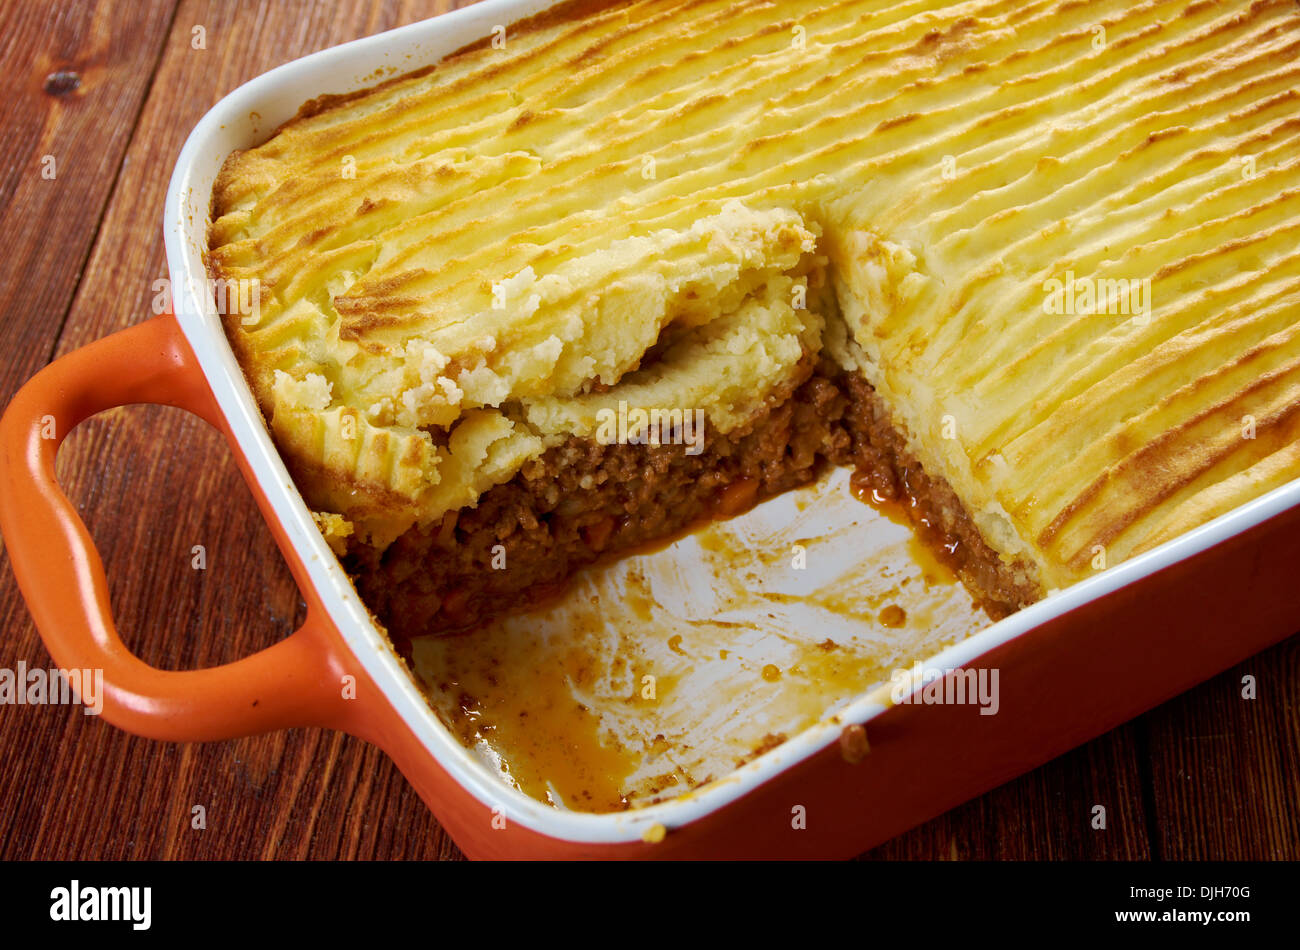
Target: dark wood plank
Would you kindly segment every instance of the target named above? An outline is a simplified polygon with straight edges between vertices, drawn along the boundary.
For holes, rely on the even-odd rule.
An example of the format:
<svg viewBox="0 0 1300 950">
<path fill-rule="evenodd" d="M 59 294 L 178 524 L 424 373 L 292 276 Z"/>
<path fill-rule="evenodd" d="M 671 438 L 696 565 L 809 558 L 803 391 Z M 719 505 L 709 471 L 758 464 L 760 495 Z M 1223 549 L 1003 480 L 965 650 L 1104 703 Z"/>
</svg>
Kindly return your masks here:
<svg viewBox="0 0 1300 950">
<path fill-rule="evenodd" d="M 1300 857 L 1300 637 L 1295 637 L 1273 649 L 1258 655 L 1193 692 L 1181 696 L 1145 717 L 1152 785 L 1154 849 L 1161 859 L 1220 859 L 1294 860 Z M 1254 677 L 1257 698 L 1243 698 L 1243 677 Z M 1278 592 L 1279 596 L 1295 596 L 1292 592 Z"/>
<path fill-rule="evenodd" d="M 5 234 L 5 253 L 0 256 L 0 321 L 0 404 L 6 403 L 18 386 L 49 359 L 152 77 L 178 0 L 98 0 L 74 4 L 7 3 L 0 6 L 0 75 L 5 76 L 5 95 L 0 97 L 0 128 L 4 134 L 0 163 L 0 234 Z M 54 178 L 43 177 L 48 167 Z"/>
<path fill-rule="evenodd" d="M 407 783 L 378 751 L 348 737 L 305 731 L 210 745 L 176 746 L 137 739 L 72 710 L 10 706 L 0 713 L 0 796 L 12 805 L 0 811 L 0 854 L 11 857 L 193 858 L 206 857 L 443 857 L 457 854 Z M 220 437 L 180 411 L 133 407 L 103 414 L 74 432 L 59 456 L 60 476 L 93 532 L 107 566 L 112 600 L 124 638 L 146 661 L 172 669 L 209 665 L 246 655 L 287 635 L 299 620 L 300 598 Z M 247 79 L 307 52 L 433 15 L 453 5 L 443 2 L 377 4 L 364 0 L 330 4 L 268 0 L 262 4 L 185 1 L 177 11 L 156 76 L 57 348 L 61 353 L 150 316 L 154 280 L 166 274 L 159 222 L 170 169 L 189 130 L 218 98 Z M 49 661 L 5 570 L 0 666 Z M 197 543 L 207 548 L 207 570 L 192 570 L 190 550 Z M 193 830 L 190 818 L 194 805 L 206 807 L 207 829 Z M 207 50 L 194 50 L 190 41 L 197 24 L 206 29 Z M 33 311 L 23 321 L 59 330 Z M 14 371 L 23 376 L 48 356 L 49 346 L 32 365 Z"/>
<path fill-rule="evenodd" d="M 0 73 L 6 77 L 6 95 L 0 98 L 0 230 L 7 238 L 0 260 L 0 402 L 4 402 L 53 352 L 167 36 L 178 0 L 102 0 L 57 6 L 17 2 L 0 6 Z M 37 854 L 29 848 L 46 816 L 27 807 L 41 802 L 33 776 L 41 767 L 47 747 L 68 733 L 71 711 L 7 707 L 0 714 L 0 753 L 5 801 L 14 806 L 0 811 L 0 854 Z M 0 626 L 7 634 L 0 646 L 0 665 L 13 670 L 18 660 L 45 662 L 45 656 L 6 565 L 0 576 Z M 53 178 L 42 177 L 46 156 L 53 156 Z"/>
<path fill-rule="evenodd" d="M 0 722 L 0 858 L 442 858 L 460 855 L 398 772 L 380 752 L 348 737 L 308 730 L 205 745 L 172 745 L 136 739 L 69 708 L 2 707 Z M 1138 720 L 872 851 L 866 858 L 997 858 L 1298 857 L 1296 639 Z M 93 176 L 39 193 L 14 170 L 21 162 L 0 164 L 2 212 L 29 226 L 10 241 L 14 255 L 69 266 L 62 307 L 46 308 L 45 284 L 19 270 L 0 271 L 8 318 L 1 327 L 9 392 L 56 348 L 61 353 L 148 316 L 155 278 L 166 276 L 159 225 L 165 184 L 185 135 L 212 103 L 245 79 L 306 52 L 425 17 L 457 3 L 184 0 L 176 13 L 140 120 L 119 119 L 126 166 L 99 148 Z M 224 662 L 269 644 L 293 630 L 301 611 L 298 595 L 219 436 L 177 410 L 124 409 L 95 418 L 72 436 L 60 459 L 60 474 L 102 547 L 120 627 L 131 646 L 148 662 L 175 669 Z M 0 666 L 48 662 L 7 570 L 0 569 Z M 4 30 L 0 62 L 54 62 L 66 43 L 58 26 L 41 32 Z M 80 257 L 47 248 L 49 222 L 76 213 L 91 216 Z M 131 89 L 149 86 L 130 68 L 102 74 L 101 100 L 124 114 Z M 12 101 L 0 101 L 0 132 L 8 143 L 42 133 Z M 133 22 L 134 63 L 148 62 L 141 37 L 169 26 L 162 0 Z M 1236 698 L 1242 672 L 1257 673 L 1260 697 L 1249 704 Z M 1089 823 L 1093 804 L 1107 806 L 1108 828 L 1095 832 Z M 84 24 L 126 23 L 129 15 L 99 13 Z M 207 570 L 190 567 L 195 543 L 207 549 Z M 90 240 L 109 188 L 113 193 L 87 261 Z M 207 30 L 207 50 L 189 46 L 196 24 Z M 62 326 L 77 269 L 85 261 L 84 277 Z M 86 117 L 66 141 L 90 142 Z M 206 809 L 207 828 L 190 827 L 195 805 Z M 28 280 L 27 293 L 8 293 L 13 277 Z"/>
</svg>

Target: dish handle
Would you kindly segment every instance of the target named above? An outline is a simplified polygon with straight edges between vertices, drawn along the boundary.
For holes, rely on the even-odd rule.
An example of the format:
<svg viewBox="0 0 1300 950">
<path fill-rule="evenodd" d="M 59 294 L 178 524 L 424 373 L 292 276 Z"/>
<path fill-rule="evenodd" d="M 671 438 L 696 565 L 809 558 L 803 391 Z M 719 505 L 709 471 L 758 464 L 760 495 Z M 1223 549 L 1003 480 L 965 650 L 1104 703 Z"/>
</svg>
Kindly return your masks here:
<svg viewBox="0 0 1300 950">
<path fill-rule="evenodd" d="M 64 438 L 77 424 L 105 409 L 146 402 L 186 409 L 225 432 L 225 422 L 202 372 L 173 314 L 166 313 L 73 351 L 45 367 L 15 394 L 0 423 L 0 524 L 17 581 L 48 651 L 62 670 L 103 670 L 102 716 L 110 722 L 135 734 L 171 741 L 203 741 L 239 737 L 295 726 L 333 725 L 342 718 L 344 668 L 331 645 L 330 624 L 310 595 L 307 619 L 294 634 L 267 649 L 223 666 L 190 671 L 163 671 L 142 662 L 123 644 L 113 620 L 102 561 L 84 524 L 55 478 L 55 457 Z"/>
</svg>

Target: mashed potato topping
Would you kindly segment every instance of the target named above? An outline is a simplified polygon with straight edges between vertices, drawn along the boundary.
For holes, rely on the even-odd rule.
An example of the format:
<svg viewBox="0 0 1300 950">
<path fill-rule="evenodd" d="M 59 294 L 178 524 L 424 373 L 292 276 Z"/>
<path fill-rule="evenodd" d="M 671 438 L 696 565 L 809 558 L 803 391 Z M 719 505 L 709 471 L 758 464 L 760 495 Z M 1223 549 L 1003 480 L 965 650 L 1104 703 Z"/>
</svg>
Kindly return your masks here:
<svg viewBox="0 0 1300 950">
<path fill-rule="evenodd" d="M 1293 2 L 845 0 L 839 3 L 646 0 L 562 11 L 510 30 L 504 50 L 486 43 L 355 96 L 314 101 L 261 146 L 230 156 L 214 190 L 209 262 L 214 276 L 259 282 L 259 312 L 228 316 L 228 335 L 306 498 L 375 547 L 469 505 L 565 438 L 593 436 L 603 412 L 618 407 L 700 410 L 720 433 L 739 427 L 821 353 L 866 377 L 924 469 L 950 486 L 998 555 L 1031 563 L 1045 590 L 1072 582 L 1300 475 L 1300 98 L 1296 91 L 1300 11 Z M 1142 288 L 1142 312 L 1105 306 L 1119 286 Z"/>
</svg>

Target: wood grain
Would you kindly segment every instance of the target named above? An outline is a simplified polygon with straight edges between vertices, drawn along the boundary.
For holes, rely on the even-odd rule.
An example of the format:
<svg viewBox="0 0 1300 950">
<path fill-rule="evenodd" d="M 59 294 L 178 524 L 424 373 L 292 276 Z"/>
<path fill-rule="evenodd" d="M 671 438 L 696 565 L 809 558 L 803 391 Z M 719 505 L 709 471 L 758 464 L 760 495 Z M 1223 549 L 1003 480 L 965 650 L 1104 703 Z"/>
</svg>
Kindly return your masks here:
<svg viewBox="0 0 1300 950">
<path fill-rule="evenodd" d="M 0 233 L 5 235 L 5 252 L 0 258 L 0 350 L 5 356 L 0 381 L 0 401 L 7 403 L 16 388 L 50 358 L 140 110 L 171 24 L 175 0 L 124 3 L 119 0 L 99 0 L 55 7 L 53 16 L 44 4 L 8 3 L 0 7 L 0 72 L 5 78 L 6 94 L 0 98 L 0 128 L 4 134 L 4 155 L 0 170 Z"/>
<path fill-rule="evenodd" d="M 52 21 L 36 4 L 0 7 L 0 68 L 15 80 L 11 96 L 0 98 L 0 208 L 9 251 L 0 262 L 1 397 L 7 397 L 47 359 L 147 317 L 165 268 L 159 222 L 170 169 L 189 130 L 219 97 L 250 77 L 307 52 L 423 18 L 457 4 L 446 2 L 283 2 L 62 0 Z M 377 750 L 348 737 L 308 729 L 209 745 L 170 745 L 133 738 L 73 708 L 5 706 L 0 718 L 0 858 L 455 858 L 459 853 L 397 771 Z M 1300 858 L 1300 690 L 1300 641 L 1295 638 L 1157 710 L 877 849 L 867 858 Z M 133 408 L 103 414 L 73 433 L 59 459 L 60 476 L 101 546 L 120 627 L 128 644 L 150 663 L 176 669 L 226 662 L 270 644 L 295 629 L 301 601 L 219 436 L 175 409 Z M 0 566 L 0 667 L 49 663 L 6 566 Z M 75 67 L 81 86 L 59 96 L 43 91 L 49 73 Z M 39 156 L 66 155 L 55 182 L 39 179 Z M 1241 677 L 1257 678 L 1258 699 L 1241 699 Z M 1107 829 L 1092 829 L 1092 807 L 1107 808 Z M 206 570 L 191 567 L 194 545 L 205 547 Z M 193 808 L 206 811 L 206 829 L 192 828 Z M 205 30 L 206 50 L 191 44 L 198 26 Z"/>
</svg>

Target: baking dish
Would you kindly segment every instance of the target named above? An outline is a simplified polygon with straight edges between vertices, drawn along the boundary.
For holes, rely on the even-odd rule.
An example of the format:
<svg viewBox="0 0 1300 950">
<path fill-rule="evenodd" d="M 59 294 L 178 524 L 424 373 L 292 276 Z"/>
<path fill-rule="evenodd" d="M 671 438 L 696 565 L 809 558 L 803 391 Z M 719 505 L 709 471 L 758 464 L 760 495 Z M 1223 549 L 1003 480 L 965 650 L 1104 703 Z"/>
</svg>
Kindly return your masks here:
<svg viewBox="0 0 1300 950">
<path fill-rule="evenodd" d="M 378 744 L 392 756 L 463 850 L 475 857 L 849 856 L 1099 733 L 1296 630 L 1298 610 L 1281 597 L 1300 560 L 1295 525 L 1300 484 L 1290 484 L 1149 553 L 1038 603 L 927 661 L 938 668 L 981 666 L 1000 669 L 1002 698 L 996 717 L 959 706 L 891 705 L 875 693 L 696 793 L 644 809 L 605 816 L 556 811 L 502 785 L 443 728 L 364 608 L 318 532 L 278 457 L 220 327 L 202 263 L 208 201 L 214 174 L 229 151 L 260 141 L 310 97 L 362 87 L 381 75 L 415 68 L 549 4 L 491 0 L 473 8 L 316 54 L 267 73 L 228 96 L 202 120 L 183 149 L 167 195 L 164 224 L 175 311 L 87 347 L 51 364 L 17 395 L 3 419 L 4 465 L 0 518 L 19 582 L 50 651 L 60 666 L 105 669 L 105 717 L 138 734 L 173 740 L 217 739 L 293 726 L 336 727 Z M 132 402 L 157 402 L 189 409 L 223 430 L 309 605 L 304 628 L 276 647 L 222 668 L 181 673 L 155 671 L 129 656 L 112 627 L 101 568 L 84 528 L 53 480 L 57 441 L 90 413 Z M 839 751 L 839 734 L 849 724 L 865 725 L 871 753 L 853 764 Z"/>
</svg>

